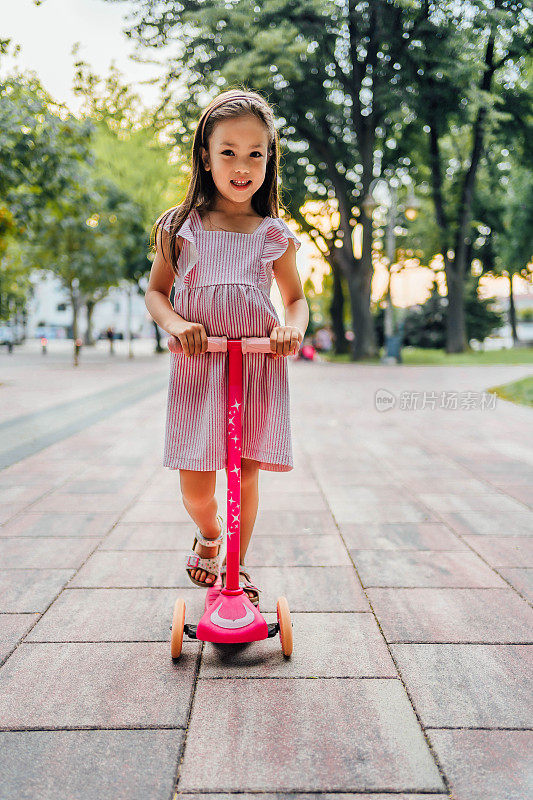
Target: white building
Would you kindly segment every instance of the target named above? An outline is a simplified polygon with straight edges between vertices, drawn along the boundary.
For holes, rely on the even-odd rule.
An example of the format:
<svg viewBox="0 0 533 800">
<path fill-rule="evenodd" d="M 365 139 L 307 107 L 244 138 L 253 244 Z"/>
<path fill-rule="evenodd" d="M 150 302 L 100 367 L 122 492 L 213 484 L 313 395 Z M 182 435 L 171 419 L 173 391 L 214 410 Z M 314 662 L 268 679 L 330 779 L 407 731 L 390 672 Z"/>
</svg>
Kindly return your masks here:
<svg viewBox="0 0 533 800">
<path fill-rule="evenodd" d="M 33 296 L 27 303 L 27 322 L 26 335 L 29 339 L 44 336 L 50 339 L 59 338 L 72 338 L 72 309 L 69 295 L 53 273 L 45 271 L 35 271 L 32 276 Z M 131 328 L 133 336 L 147 338 L 155 336 L 153 322 L 145 306 L 144 297 L 136 293 L 132 285 L 131 294 L 126 288 L 112 288 L 106 297 L 95 305 L 92 316 L 92 335 L 96 339 L 111 326 L 118 338 L 127 338 L 128 326 L 128 306 L 131 297 Z M 78 334 L 83 338 L 87 328 L 87 320 L 86 307 L 81 306 L 78 316 Z"/>
</svg>

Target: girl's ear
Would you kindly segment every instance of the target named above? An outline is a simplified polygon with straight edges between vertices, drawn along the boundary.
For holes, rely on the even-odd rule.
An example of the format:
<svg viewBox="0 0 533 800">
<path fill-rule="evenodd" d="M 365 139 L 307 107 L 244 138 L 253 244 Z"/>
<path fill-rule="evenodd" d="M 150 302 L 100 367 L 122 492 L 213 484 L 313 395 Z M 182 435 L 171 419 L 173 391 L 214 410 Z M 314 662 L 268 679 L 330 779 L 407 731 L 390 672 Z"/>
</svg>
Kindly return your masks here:
<svg viewBox="0 0 533 800">
<path fill-rule="evenodd" d="M 201 145 L 200 151 L 203 165 L 207 172 L 210 168 L 209 163 L 209 156 L 207 150 L 202 146 Z"/>
</svg>

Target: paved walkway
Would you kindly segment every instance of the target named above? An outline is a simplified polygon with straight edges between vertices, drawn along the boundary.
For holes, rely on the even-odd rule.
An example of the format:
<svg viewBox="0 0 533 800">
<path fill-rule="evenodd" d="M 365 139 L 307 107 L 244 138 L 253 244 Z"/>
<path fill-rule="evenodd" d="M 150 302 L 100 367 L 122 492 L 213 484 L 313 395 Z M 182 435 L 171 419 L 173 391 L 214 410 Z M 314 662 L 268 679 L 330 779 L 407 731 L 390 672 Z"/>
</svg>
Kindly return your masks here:
<svg viewBox="0 0 533 800">
<path fill-rule="evenodd" d="M 193 525 L 179 499 L 179 474 L 161 467 L 168 360 L 144 355 L 130 362 L 120 354 L 112 363 L 102 349 L 74 371 L 60 354 L 47 362 L 35 352 L 0 353 L 0 397 L 6 431 L 28 433 L 28 416 L 45 408 L 56 434 L 51 443 L 41 440 L 0 472 L 0 796 L 10 800 L 173 800 L 228 800 L 232 797 L 302 800 L 525 800 L 533 789 L 531 663 L 532 622 L 531 597 L 533 475 L 532 410 L 499 400 L 494 407 L 483 393 L 486 387 L 530 374 L 528 367 L 406 367 L 290 363 L 294 471 L 284 474 L 260 472 L 260 508 L 246 564 L 263 592 L 261 606 L 269 623 L 274 621 L 277 596 L 288 597 L 294 628 L 294 652 L 290 661 L 282 656 L 278 638 L 230 649 L 185 639 L 181 659 L 170 659 L 169 629 L 175 598 L 185 598 L 188 622 L 195 624 L 202 612 L 204 593 L 189 582 L 181 562 L 192 541 Z M 225 471 L 219 471 L 216 493 L 225 517 Z M 87 412 L 73 434 L 71 400 Z M 124 388 L 144 384 L 154 391 L 132 398 Z M 11 435 L 0 447 L 4 455 L 18 445 Z"/>
</svg>

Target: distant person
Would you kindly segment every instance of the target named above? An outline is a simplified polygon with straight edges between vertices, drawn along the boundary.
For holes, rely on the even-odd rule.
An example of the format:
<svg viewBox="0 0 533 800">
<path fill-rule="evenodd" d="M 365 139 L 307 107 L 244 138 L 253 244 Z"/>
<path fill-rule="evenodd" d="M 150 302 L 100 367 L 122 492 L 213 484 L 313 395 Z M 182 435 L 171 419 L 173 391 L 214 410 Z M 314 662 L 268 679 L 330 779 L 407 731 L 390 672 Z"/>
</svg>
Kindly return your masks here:
<svg viewBox="0 0 533 800">
<path fill-rule="evenodd" d="M 316 331 L 313 342 L 314 345 L 318 351 L 324 351 L 328 352 L 332 349 L 333 345 L 333 339 L 331 331 L 328 327 L 322 327 Z"/>
<path fill-rule="evenodd" d="M 300 347 L 298 354 L 298 359 L 312 361 L 317 357 L 316 349 L 315 348 L 307 336 Z"/>
<path fill-rule="evenodd" d="M 110 345 L 110 354 L 114 354 L 114 330 L 111 326 L 106 330 L 106 335 L 109 341 Z"/>
<path fill-rule="evenodd" d="M 7 327 L 5 333 L 5 339 L 4 343 L 5 343 L 9 354 L 12 354 L 13 350 L 13 340 L 14 338 L 12 329 L 9 327 Z"/>
</svg>

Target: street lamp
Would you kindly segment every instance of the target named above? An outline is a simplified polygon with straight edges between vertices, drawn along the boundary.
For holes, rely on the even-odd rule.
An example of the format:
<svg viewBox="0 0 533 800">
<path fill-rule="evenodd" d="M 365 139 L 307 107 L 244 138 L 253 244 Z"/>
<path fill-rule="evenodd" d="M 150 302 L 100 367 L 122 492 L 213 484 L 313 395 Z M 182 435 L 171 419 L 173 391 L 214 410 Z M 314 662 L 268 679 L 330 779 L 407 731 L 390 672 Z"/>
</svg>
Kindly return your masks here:
<svg viewBox="0 0 533 800">
<path fill-rule="evenodd" d="M 383 204 L 387 209 L 386 234 L 386 255 L 388 262 L 387 270 L 388 274 L 385 298 L 384 327 L 385 353 L 384 360 L 400 361 L 399 335 L 394 336 L 394 311 L 390 292 L 391 284 L 391 270 L 395 257 L 395 227 L 398 221 L 398 213 L 403 212 L 408 220 L 412 221 L 416 218 L 420 203 L 414 195 L 411 184 L 409 197 L 405 206 L 398 206 L 396 185 L 384 177 L 376 177 L 371 181 L 367 195 L 361 203 L 366 215 L 371 219 L 374 209 Z M 387 186 L 389 202 L 377 202 L 373 195 L 373 191 L 378 181 Z"/>
</svg>

